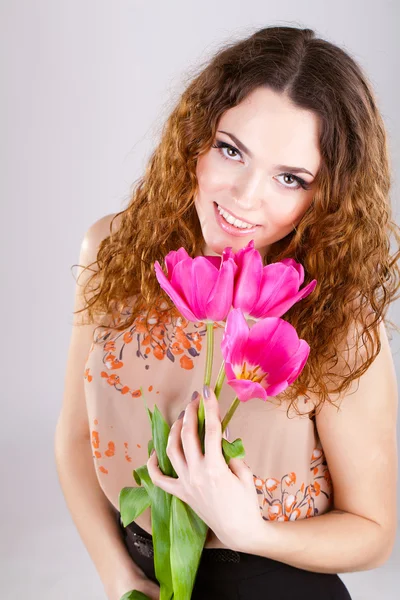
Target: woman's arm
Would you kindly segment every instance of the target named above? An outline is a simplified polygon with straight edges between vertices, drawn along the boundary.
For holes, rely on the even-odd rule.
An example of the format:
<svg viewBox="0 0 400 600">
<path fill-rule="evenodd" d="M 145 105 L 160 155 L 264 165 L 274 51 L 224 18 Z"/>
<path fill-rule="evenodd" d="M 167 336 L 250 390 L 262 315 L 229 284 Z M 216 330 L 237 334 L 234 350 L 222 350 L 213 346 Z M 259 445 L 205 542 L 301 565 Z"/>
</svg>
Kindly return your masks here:
<svg viewBox="0 0 400 600">
<path fill-rule="evenodd" d="M 267 557 L 304 570 L 323 573 L 339 573 L 361 571 L 379 567 L 387 560 L 391 553 L 394 535 L 388 533 L 377 523 L 357 515 L 338 510 L 333 510 L 319 516 L 291 521 L 262 521 L 258 531 L 237 549 L 240 551 Z"/>
<path fill-rule="evenodd" d="M 58 476 L 67 505 L 80 536 L 83 541 L 100 577 L 109 600 L 119 600 L 124 593 L 135 588 L 143 591 L 143 585 L 145 578 L 143 571 L 136 565 L 130 556 L 124 543 L 119 525 L 109 502 L 98 482 L 94 467 L 90 442 L 88 438 L 74 439 L 63 427 L 62 423 L 58 422 L 55 440 L 55 453 Z"/>
<path fill-rule="evenodd" d="M 372 569 L 380 566 L 389 558 L 394 545 L 397 523 L 396 493 L 397 471 L 397 451 L 396 428 L 398 396 L 395 370 L 386 331 L 382 322 L 380 329 L 381 351 L 369 368 L 358 380 L 359 384 L 355 391 L 347 394 L 341 403 L 339 411 L 327 402 L 316 416 L 317 429 L 328 464 L 334 491 L 334 510 L 319 516 L 293 521 L 263 521 L 248 539 L 247 548 L 241 551 L 262 555 L 307 570 L 326 573 L 348 572 Z"/>
<path fill-rule="evenodd" d="M 101 488 L 94 468 L 90 429 L 87 412 L 84 389 L 84 368 L 91 345 L 96 324 L 87 324 L 81 313 L 74 316 L 66 370 L 63 402 L 55 434 L 55 452 L 57 471 L 66 502 L 79 533 L 94 563 L 103 584 L 109 600 L 119 600 L 124 593 L 136 588 L 153 598 L 159 598 L 159 587 L 147 578 L 143 572 L 133 561 L 124 543 L 121 531 L 109 501 Z M 98 248 L 101 242 L 109 233 L 109 228 L 113 215 L 108 215 L 94 223 L 87 231 L 82 242 L 79 260 L 79 265 L 90 265 L 96 258 Z M 75 294 L 74 311 L 80 310 L 85 304 L 82 293 L 83 287 L 91 273 L 80 269 L 77 276 L 77 284 Z"/>
</svg>

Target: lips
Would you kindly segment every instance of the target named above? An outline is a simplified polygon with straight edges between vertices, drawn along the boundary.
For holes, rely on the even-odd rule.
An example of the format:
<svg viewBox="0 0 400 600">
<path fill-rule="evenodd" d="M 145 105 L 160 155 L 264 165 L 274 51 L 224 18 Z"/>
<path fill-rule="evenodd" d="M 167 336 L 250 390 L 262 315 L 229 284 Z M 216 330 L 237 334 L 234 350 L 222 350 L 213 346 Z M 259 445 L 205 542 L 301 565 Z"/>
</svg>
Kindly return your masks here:
<svg viewBox="0 0 400 600">
<path fill-rule="evenodd" d="M 216 220 L 219 226 L 223 231 L 231 236 L 237 237 L 248 236 L 254 233 L 260 226 L 258 225 L 253 226 L 250 228 L 246 228 L 240 229 L 229 223 L 225 220 L 219 212 L 217 203 L 214 202 L 214 211 Z"/>
<path fill-rule="evenodd" d="M 218 206 L 228 213 L 233 217 L 245 223 L 253 226 L 254 227 L 260 226 L 259 225 L 248 222 L 247 220 L 236 215 L 229 210 L 224 207 L 220 206 L 218 203 L 214 202 L 214 205 L 215 203 L 218 211 Z"/>
</svg>

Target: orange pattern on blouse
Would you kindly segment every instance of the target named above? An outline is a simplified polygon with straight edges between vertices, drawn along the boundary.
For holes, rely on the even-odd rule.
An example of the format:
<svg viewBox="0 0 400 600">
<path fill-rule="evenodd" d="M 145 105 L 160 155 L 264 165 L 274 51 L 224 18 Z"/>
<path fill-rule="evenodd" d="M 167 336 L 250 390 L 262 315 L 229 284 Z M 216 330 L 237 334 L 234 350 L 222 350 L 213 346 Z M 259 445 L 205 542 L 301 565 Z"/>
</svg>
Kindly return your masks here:
<svg viewBox="0 0 400 600">
<path fill-rule="evenodd" d="M 109 327 L 101 327 L 98 335 L 93 338 L 84 369 L 85 395 L 91 431 L 91 442 L 96 473 L 101 487 L 114 506 L 119 509 L 119 493 L 122 488 L 137 486 L 131 472 L 145 463 L 148 457 L 147 446 L 151 433 L 141 391 L 145 391 L 146 402 L 151 411 L 156 403 L 166 419 L 169 399 L 181 393 L 188 401 L 192 390 L 199 389 L 203 380 L 206 348 L 206 324 L 188 322 L 176 309 L 165 311 L 166 305 L 161 298 L 148 316 L 142 312 L 126 330 L 117 331 Z M 312 517 L 330 510 L 333 505 L 333 490 L 329 471 L 314 420 L 307 416 L 288 418 L 285 407 L 278 408 L 273 403 L 253 400 L 264 405 L 251 419 L 245 403 L 238 408 L 229 426 L 231 440 L 241 436 L 246 452 L 246 461 L 254 470 L 253 479 L 258 496 L 261 515 L 266 520 L 286 521 Z M 218 345 L 223 333 L 223 325 L 214 323 L 215 340 L 212 382 L 215 382 L 221 361 L 216 360 Z M 112 324 L 117 324 L 129 314 L 129 307 L 112 313 Z M 221 403 L 224 394 L 228 407 L 235 396 L 225 381 L 220 398 Z M 239 408 L 243 417 L 238 418 Z"/>
</svg>

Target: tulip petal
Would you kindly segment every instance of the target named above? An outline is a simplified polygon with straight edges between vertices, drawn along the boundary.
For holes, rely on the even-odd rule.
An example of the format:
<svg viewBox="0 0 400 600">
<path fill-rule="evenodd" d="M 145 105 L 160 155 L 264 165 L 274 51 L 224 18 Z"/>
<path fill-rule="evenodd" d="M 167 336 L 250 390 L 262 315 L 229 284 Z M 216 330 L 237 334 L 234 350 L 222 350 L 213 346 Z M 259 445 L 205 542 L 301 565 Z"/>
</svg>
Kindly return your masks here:
<svg viewBox="0 0 400 600">
<path fill-rule="evenodd" d="M 178 309 L 186 319 L 193 321 L 205 320 L 224 321 L 232 305 L 232 299 L 235 273 L 237 269 L 232 248 L 226 246 L 222 256 L 198 256 L 192 259 L 184 248 L 169 252 L 165 259 L 168 276 L 166 276 L 157 260 L 155 266 L 156 276 L 161 287 L 170 297 Z"/>
<path fill-rule="evenodd" d="M 279 261 L 284 264 L 292 267 L 297 271 L 298 275 L 298 287 L 300 287 L 304 281 L 304 268 L 302 264 L 298 262 L 291 258 L 286 258 Z"/>
<path fill-rule="evenodd" d="M 249 380 L 243 379 L 238 379 L 234 378 L 236 379 L 227 380 L 228 385 L 234 390 L 237 396 L 241 402 L 246 402 L 249 400 L 259 398 L 257 399 L 266 400 L 268 395 L 266 390 L 258 383 Z"/>
<path fill-rule="evenodd" d="M 156 261 L 154 266 L 156 274 L 156 276 L 161 288 L 166 292 L 179 311 L 187 320 L 195 322 L 199 320 L 197 316 L 192 312 L 187 303 L 184 297 L 180 292 L 180 290 L 176 290 L 175 288 L 167 278 L 162 270 L 161 265 Z"/>
<path fill-rule="evenodd" d="M 202 319 L 210 318 L 207 311 L 207 303 L 216 283 L 219 272 L 211 262 L 205 257 L 200 256 L 192 260 L 191 273 L 190 279 L 187 283 L 190 288 L 190 304 L 194 313 L 203 315 Z"/>
<path fill-rule="evenodd" d="M 283 299 L 280 303 L 275 305 L 271 310 L 271 315 L 276 316 L 281 316 L 287 312 L 295 303 L 308 296 L 315 288 L 317 284 L 317 279 L 313 279 L 309 284 L 292 296 L 288 298 Z"/>
<path fill-rule="evenodd" d="M 291 268 L 287 267 L 281 263 L 273 263 L 263 268 L 259 291 L 259 296 L 250 314 L 256 318 L 282 316 L 283 312 L 279 315 L 275 309 L 275 305 L 280 304 L 282 300 L 292 297 L 298 290 L 298 286 L 297 273 Z"/>
<path fill-rule="evenodd" d="M 233 251 L 232 247 L 225 247 L 222 254 L 222 260 L 227 260 L 230 258 L 235 259 L 235 254 Z"/>
<path fill-rule="evenodd" d="M 315 287 L 317 282 L 314 280 L 299 292 L 299 286 L 304 282 L 304 270 L 303 266 L 292 259 L 288 258 L 276 263 L 273 263 L 264 267 L 261 279 L 259 297 L 253 308 L 251 315 L 256 318 L 271 317 L 279 317 L 286 313 L 294 304 L 305 297 L 312 292 Z"/>
<path fill-rule="evenodd" d="M 219 256 L 207 255 L 203 257 L 206 258 L 218 271 L 221 265 L 221 257 Z"/>
<path fill-rule="evenodd" d="M 221 350 L 224 360 L 235 365 L 242 365 L 244 361 L 244 354 L 249 335 L 249 329 L 241 309 L 232 309 L 228 315 L 223 337 L 221 343 Z"/>
<path fill-rule="evenodd" d="M 283 381 L 287 382 L 283 389 L 292 383 L 298 376 L 303 368 L 309 353 L 309 345 L 303 340 L 299 340 L 296 330 L 291 324 L 277 317 L 271 317 L 259 321 L 251 328 L 248 341 L 244 351 L 244 359 L 247 365 L 247 369 L 251 370 L 255 365 L 259 365 L 263 372 L 267 373 L 267 381 L 270 386 L 279 384 Z"/>
<path fill-rule="evenodd" d="M 227 378 L 227 382 L 234 390 L 239 399 L 244 402 L 249 400 L 259 398 L 257 399 L 267 400 L 267 398 L 275 396 L 285 390 L 290 384 L 290 382 L 284 379 L 274 383 L 269 383 L 268 376 L 260 383 L 254 382 L 250 380 L 242 379 L 237 379 L 231 365 L 226 363 L 225 367 Z"/>
<path fill-rule="evenodd" d="M 197 307 L 193 306 L 192 297 L 193 293 L 192 276 L 192 269 L 194 260 L 191 257 L 176 264 L 171 277 L 170 283 L 179 294 L 193 313 L 201 320 L 203 316 L 199 310 L 196 310 Z M 210 264 L 209 262 L 204 259 L 205 263 Z"/>
<path fill-rule="evenodd" d="M 242 308 L 245 313 L 251 314 L 253 308 L 258 298 L 261 280 L 262 280 L 263 266 L 260 254 L 257 250 L 247 247 L 238 252 L 235 257 L 236 263 L 238 266 L 238 271 L 235 283 L 235 287 L 233 301 L 234 308 Z"/>
<path fill-rule="evenodd" d="M 279 369 L 279 365 L 286 362 L 298 348 L 298 338 L 295 328 L 284 320 L 277 317 L 267 317 L 254 324 L 250 330 L 248 339 L 244 354 L 244 359 L 250 364 L 255 365 L 259 364 L 264 372 L 272 373 Z"/>
<path fill-rule="evenodd" d="M 300 338 L 297 350 L 289 359 L 284 365 L 283 363 L 280 370 L 282 376 L 287 379 L 289 384 L 293 383 L 301 373 L 308 359 L 310 351 L 310 347 L 306 341 Z"/>
<path fill-rule="evenodd" d="M 226 319 L 232 305 L 232 301 L 234 285 L 234 279 L 237 266 L 234 260 L 231 258 L 222 263 L 221 269 L 217 273 L 217 279 L 207 301 L 206 310 L 209 319 L 216 321 L 222 321 Z"/>
<path fill-rule="evenodd" d="M 177 263 L 185 259 L 190 258 L 186 250 L 182 247 L 177 251 L 170 251 L 166 256 L 164 261 L 167 269 L 167 276 L 170 281 L 172 277 L 173 270 Z"/>
<path fill-rule="evenodd" d="M 287 380 L 283 380 L 276 383 L 271 383 L 268 388 L 268 396 L 272 397 L 277 395 L 283 391 L 289 386 L 289 382 Z"/>
</svg>

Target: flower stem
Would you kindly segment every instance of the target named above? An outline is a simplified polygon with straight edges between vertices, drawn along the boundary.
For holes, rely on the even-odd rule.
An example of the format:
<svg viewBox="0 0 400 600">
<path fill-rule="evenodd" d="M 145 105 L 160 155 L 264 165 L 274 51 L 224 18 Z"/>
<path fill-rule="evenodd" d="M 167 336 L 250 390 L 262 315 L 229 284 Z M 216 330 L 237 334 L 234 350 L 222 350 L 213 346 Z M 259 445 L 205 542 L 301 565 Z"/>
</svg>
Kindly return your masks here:
<svg viewBox="0 0 400 600">
<path fill-rule="evenodd" d="M 204 383 L 209 386 L 211 382 L 212 368 L 213 361 L 214 339 L 214 322 L 207 322 L 207 344 L 206 365 Z"/>
<path fill-rule="evenodd" d="M 225 361 L 223 361 L 220 368 L 215 387 L 214 392 L 218 400 L 220 394 L 225 377 L 226 373 L 225 372 Z"/>
<path fill-rule="evenodd" d="M 206 363 L 204 379 L 204 384 L 209 386 L 211 382 L 212 368 L 213 359 L 214 341 L 214 321 L 208 322 L 207 320 L 206 325 L 207 332 L 206 334 L 207 340 Z M 204 445 L 205 423 L 205 419 L 204 402 L 202 394 L 200 396 L 200 402 L 198 412 L 198 432 L 202 447 L 203 455 L 204 453 Z"/>
<path fill-rule="evenodd" d="M 236 410 L 240 403 L 239 397 L 235 397 L 235 398 L 231 405 L 222 421 L 221 425 L 222 429 L 222 433 L 224 432 L 227 426 L 234 414 Z"/>
</svg>

